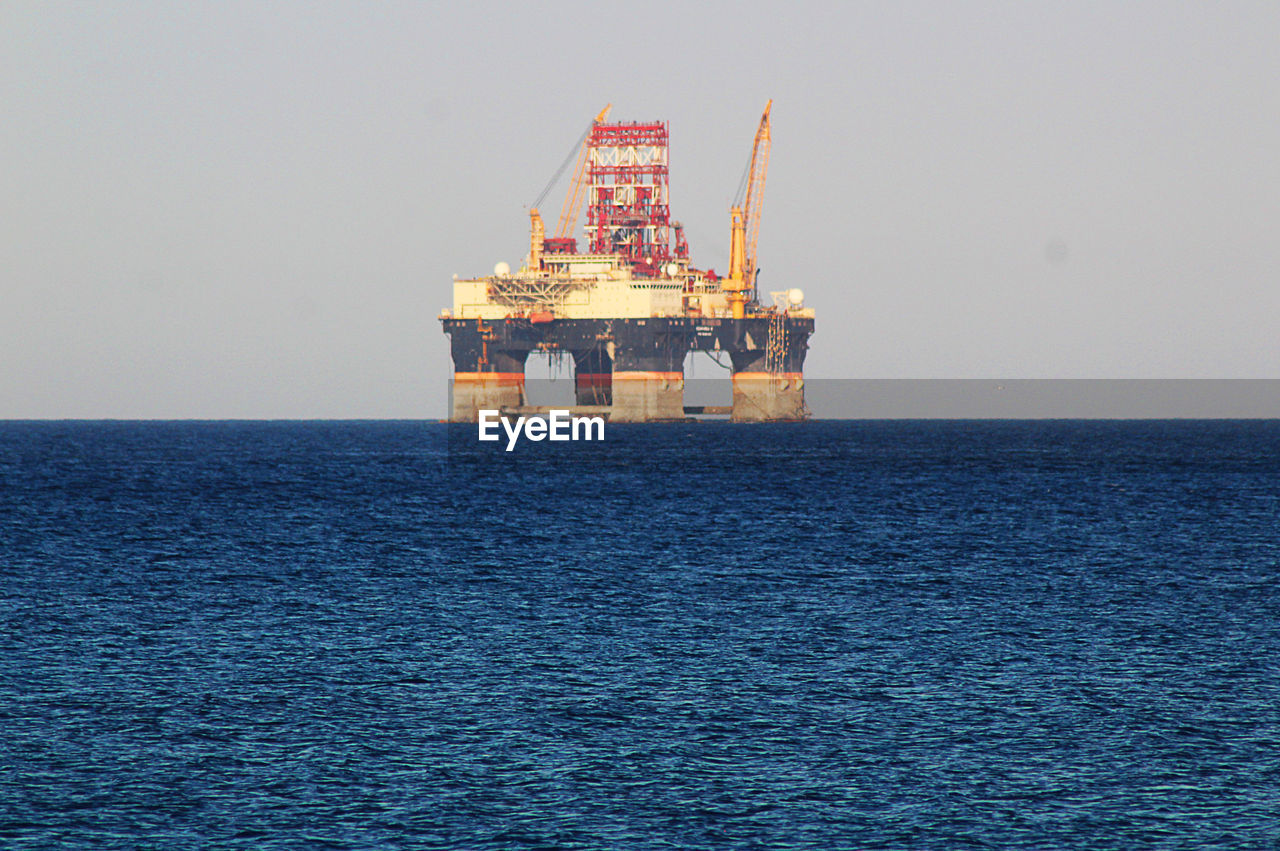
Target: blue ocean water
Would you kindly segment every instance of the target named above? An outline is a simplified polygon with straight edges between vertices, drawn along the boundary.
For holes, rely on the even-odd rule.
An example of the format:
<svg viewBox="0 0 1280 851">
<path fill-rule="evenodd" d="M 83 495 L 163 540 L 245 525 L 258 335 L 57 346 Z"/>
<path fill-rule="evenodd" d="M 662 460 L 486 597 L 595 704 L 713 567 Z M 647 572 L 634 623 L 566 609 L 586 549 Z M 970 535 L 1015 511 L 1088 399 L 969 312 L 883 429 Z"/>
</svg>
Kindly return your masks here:
<svg viewBox="0 0 1280 851">
<path fill-rule="evenodd" d="M 1280 827 L 1280 421 L 859 422 L 753 426 L 722 424 L 610 426 L 605 445 L 526 444 L 510 456 L 475 444 L 470 430 L 427 423 L 0 423 L 0 846 L 8 848 L 1132 848 L 1277 847 Z"/>
</svg>

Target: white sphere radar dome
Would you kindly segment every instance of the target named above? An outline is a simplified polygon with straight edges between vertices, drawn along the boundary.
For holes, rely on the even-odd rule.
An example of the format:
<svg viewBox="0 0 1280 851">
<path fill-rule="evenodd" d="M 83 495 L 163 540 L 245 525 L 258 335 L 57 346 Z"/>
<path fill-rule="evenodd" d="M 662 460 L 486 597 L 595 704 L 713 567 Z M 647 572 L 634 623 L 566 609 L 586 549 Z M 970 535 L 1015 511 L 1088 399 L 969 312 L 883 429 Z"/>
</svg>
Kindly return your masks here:
<svg viewBox="0 0 1280 851">
<path fill-rule="evenodd" d="M 788 291 L 787 297 L 790 304 L 796 307 L 804 302 L 804 292 L 799 288 L 793 288 Z"/>
<path fill-rule="evenodd" d="M 675 262 L 666 264 L 665 270 L 666 274 L 670 277 L 674 277 L 679 271 L 679 266 Z"/>
<path fill-rule="evenodd" d="M 510 267 L 508 263 L 500 261 L 494 266 L 494 274 L 498 276 L 504 276 L 510 274 Z"/>
</svg>

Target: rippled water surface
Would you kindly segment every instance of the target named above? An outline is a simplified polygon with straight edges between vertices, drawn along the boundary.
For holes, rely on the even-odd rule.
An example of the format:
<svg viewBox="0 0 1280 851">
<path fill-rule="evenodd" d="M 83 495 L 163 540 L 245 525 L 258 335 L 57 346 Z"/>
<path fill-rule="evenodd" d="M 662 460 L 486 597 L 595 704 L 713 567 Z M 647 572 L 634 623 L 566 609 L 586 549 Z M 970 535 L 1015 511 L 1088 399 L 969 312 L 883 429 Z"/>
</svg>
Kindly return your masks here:
<svg viewBox="0 0 1280 851">
<path fill-rule="evenodd" d="M 16 848 L 400 848 L 1275 847 L 1280 837 L 1280 426 L 1277 422 L 832 422 L 787 426 L 611 426 L 604 446 L 529 444 L 510 454 L 477 450 L 470 432 L 424 423 L 0 423 L 0 846 Z"/>
</svg>

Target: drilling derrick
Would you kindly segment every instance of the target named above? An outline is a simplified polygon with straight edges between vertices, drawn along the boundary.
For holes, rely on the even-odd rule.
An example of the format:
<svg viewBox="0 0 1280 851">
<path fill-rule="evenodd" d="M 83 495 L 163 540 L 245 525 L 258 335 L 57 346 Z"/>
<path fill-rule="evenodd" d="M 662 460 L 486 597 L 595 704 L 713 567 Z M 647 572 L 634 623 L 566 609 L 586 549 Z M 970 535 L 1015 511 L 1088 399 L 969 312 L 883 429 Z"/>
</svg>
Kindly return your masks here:
<svg viewBox="0 0 1280 851">
<path fill-rule="evenodd" d="M 694 267 L 682 224 L 671 220 L 668 197 L 669 136 L 666 122 L 605 122 L 609 107 L 598 114 L 531 208 L 529 252 L 520 270 L 499 262 L 490 277 L 455 279 L 453 308 L 441 312 L 442 329 L 450 336 L 454 373 L 451 397 L 451 419 L 472 422 L 483 409 L 530 412 L 524 390 L 524 366 L 531 352 L 572 354 L 578 411 L 603 414 L 615 422 L 683 420 L 691 410 L 683 406 L 685 356 L 698 351 L 728 355 L 733 385 L 733 406 L 715 410 L 740 421 L 796 420 L 805 418 L 802 368 L 815 320 L 798 287 L 773 293 L 773 305 L 762 305 L 758 299 L 756 249 L 770 141 L 770 103 L 762 115 L 752 148 L 745 204 L 731 209 L 731 257 L 728 277 Z M 577 163 L 554 237 L 548 237 L 538 208 L 557 179 L 575 158 Z M 582 200 L 587 208 L 582 252 L 574 231 Z"/>
<path fill-rule="evenodd" d="M 669 211 L 667 201 L 668 169 L 668 130 L 665 123 L 616 123 L 595 125 L 589 138 L 589 197 L 585 230 L 590 251 L 596 254 L 617 254 L 639 274 L 653 275 L 670 259 L 669 238 Z"/>
</svg>

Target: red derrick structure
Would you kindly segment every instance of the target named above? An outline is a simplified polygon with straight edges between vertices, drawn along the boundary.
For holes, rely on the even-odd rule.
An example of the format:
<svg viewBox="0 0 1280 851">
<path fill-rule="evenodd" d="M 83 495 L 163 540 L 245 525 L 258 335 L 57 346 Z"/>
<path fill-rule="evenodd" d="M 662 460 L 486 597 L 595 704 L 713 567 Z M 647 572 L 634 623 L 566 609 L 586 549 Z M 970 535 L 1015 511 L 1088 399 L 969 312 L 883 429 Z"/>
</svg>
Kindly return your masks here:
<svg viewBox="0 0 1280 851">
<path fill-rule="evenodd" d="M 587 140 L 589 192 L 585 230 L 589 253 L 598 254 L 621 254 L 640 273 L 656 274 L 671 258 L 668 195 L 668 129 L 666 123 L 597 123 L 593 127 Z"/>
</svg>

